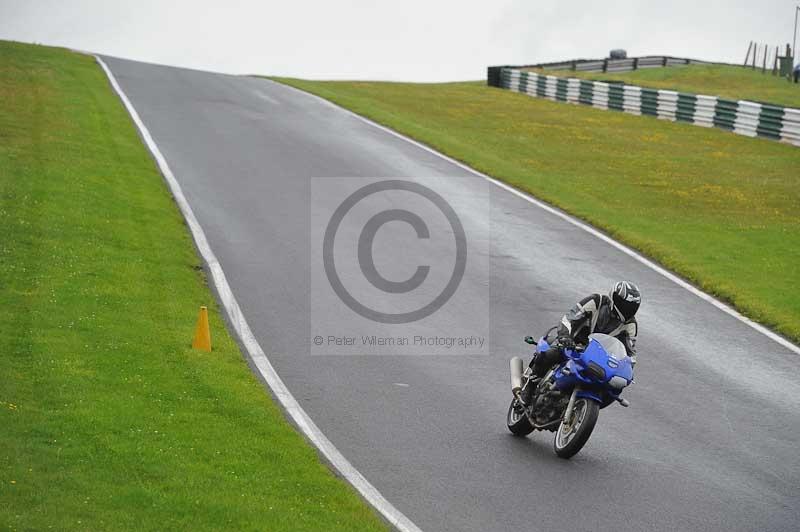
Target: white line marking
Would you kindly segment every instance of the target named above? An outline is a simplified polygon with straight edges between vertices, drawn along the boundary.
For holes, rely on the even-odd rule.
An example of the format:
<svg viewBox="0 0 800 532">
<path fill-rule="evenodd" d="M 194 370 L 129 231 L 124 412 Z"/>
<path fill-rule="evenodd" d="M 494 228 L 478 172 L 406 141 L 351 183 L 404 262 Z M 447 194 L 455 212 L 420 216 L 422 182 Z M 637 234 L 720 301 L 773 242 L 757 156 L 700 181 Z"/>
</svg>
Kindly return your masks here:
<svg viewBox="0 0 800 532">
<path fill-rule="evenodd" d="M 370 125 L 406 141 L 459 167 L 485 179 L 499 187 L 533 204 L 583 230 L 614 247 L 705 301 L 771 339 L 796 354 L 800 355 L 800 347 L 762 325 L 748 318 L 719 300 L 695 287 L 681 278 L 631 249 L 587 224 L 507 184 L 471 168 L 465 164 L 439 152 L 430 147 L 400 133 L 353 112 L 319 96 L 295 87 L 264 78 L 261 78 L 299 92 L 333 106 Z"/>
<path fill-rule="evenodd" d="M 95 55 L 97 61 L 105 72 L 113 88 L 123 103 L 137 127 L 146 145 L 155 159 L 190 229 L 196 244 L 211 273 L 216 288 L 231 323 L 246 349 L 250 358 L 275 395 L 300 429 L 345 479 L 357 489 L 359 493 L 395 527 L 402 532 L 422 532 L 415 524 L 384 498 L 376 488 L 358 471 L 324 435 L 299 404 L 282 381 L 254 336 L 231 290 L 221 266 L 210 247 L 206 237 L 169 166 L 137 112 L 117 82 L 113 74 L 101 58 Z"/>
<path fill-rule="evenodd" d="M 280 102 L 265 93 L 263 93 L 259 91 L 254 91 L 254 94 L 258 97 L 269 102 L 270 103 L 274 105 L 281 105 Z"/>
</svg>

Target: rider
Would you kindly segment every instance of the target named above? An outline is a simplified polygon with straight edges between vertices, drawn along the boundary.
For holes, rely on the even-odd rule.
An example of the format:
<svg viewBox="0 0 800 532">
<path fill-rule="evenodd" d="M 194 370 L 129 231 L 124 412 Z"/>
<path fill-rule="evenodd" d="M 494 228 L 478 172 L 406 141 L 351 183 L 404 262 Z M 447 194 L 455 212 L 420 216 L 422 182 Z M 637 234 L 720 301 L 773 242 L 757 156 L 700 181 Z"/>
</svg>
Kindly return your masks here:
<svg viewBox="0 0 800 532">
<path fill-rule="evenodd" d="M 537 377 L 543 377 L 549 369 L 561 361 L 563 347 L 573 347 L 577 344 L 584 346 L 588 343 L 588 335 L 594 333 L 603 333 L 617 338 L 622 342 L 633 363 L 636 363 L 635 345 L 638 328 L 635 316 L 641 302 L 641 292 L 633 282 L 621 281 L 616 283 L 608 295 L 592 294 L 582 300 L 562 317 L 557 333 L 557 337 L 548 350 L 538 355 L 531 361 L 530 366 Z"/>
</svg>

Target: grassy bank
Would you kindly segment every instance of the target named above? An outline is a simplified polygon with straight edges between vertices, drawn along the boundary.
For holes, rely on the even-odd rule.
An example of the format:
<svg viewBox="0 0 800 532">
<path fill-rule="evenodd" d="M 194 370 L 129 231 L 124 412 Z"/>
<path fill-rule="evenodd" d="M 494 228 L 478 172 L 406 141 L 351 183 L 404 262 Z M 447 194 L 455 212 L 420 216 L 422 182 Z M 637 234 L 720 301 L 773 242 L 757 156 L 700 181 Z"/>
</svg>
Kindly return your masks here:
<svg viewBox="0 0 800 532">
<path fill-rule="evenodd" d="M 292 429 L 247 366 L 221 320 L 182 218 L 124 109 L 93 59 L 58 49 L 0 42 L 0 387 L 0 528 L 16 530 L 242 529 L 279 530 L 380 530 L 386 527 L 352 489 L 321 464 L 314 450 Z M 199 305 L 209 304 L 214 351 L 208 354 L 191 350 L 189 345 Z"/>
<path fill-rule="evenodd" d="M 620 81 L 633 85 L 715 96 L 736 100 L 750 100 L 800 108 L 800 84 L 790 83 L 785 79 L 769 74 L 762 74 L 760 69 L 755 70 L 741 67 L 720 65 L 691 65 L 645 69 L 622 73 L 595 73 L 528 69 L 535 72 L 566 77 L 577 77 L 586 79 Z"/>
<path fill-rule="evenodd" d="M 743 312 L 796 340 L 800 339 L 800 216 L 800 149 L 771 141 L 747 138 L 722 131 L 547 101 L 488 87 L 483 83 L 415 84 L 368 82 L 329 82 L 281 79 L 278 80 L 321 96 L 415 138 L 486 173 L 517 186 L 598 226 L 737 307 Z"/>
</svg>

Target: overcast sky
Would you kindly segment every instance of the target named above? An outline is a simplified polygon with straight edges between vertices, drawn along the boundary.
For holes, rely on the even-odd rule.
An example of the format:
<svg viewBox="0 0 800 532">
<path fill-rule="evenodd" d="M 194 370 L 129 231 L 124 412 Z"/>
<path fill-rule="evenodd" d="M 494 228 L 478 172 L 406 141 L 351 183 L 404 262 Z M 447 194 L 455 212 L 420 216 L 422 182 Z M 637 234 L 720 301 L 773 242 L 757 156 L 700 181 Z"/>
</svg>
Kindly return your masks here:
<svg viewBox="0 0 800 532">
<path fill-rule="evenodd" d="M 484 79 L 487 64 L 523 64 L 586 57 L 604 57 L 610 48 L 625 48 L 630 55 L 662 54 L 741 63 L 750 40 L 774 45 L 791 43 L 794 26 L 794 9 L 800 0 L 730 0 L 613 1 L 503 0 L 476 2 L 469 0 L 398 0 L 391 2 L 360 0 L 331 1 L 313 0 L 256 1 L 234 0 L 139 0 L 135 2 L 104 0 L 0 0 L 0 38 L 64 46 L 139 60 L 232 73 L 254 73 L 314 78 L 384 79 L 418 81 Z"/>
</svg>

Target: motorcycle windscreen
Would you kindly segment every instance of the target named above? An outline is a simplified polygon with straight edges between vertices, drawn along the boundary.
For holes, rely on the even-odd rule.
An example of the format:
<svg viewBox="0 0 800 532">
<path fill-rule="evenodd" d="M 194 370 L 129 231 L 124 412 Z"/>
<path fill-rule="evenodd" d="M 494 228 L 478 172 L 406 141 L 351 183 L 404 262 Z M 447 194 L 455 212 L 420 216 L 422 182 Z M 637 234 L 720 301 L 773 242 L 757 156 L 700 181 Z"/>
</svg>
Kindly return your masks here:
<svg viewBox="0 0 800 532">
<path fill-rule="evenodd" d="M 627 352 L 621 341 L 614 337 L 604 334 L 598 333 L 594 333 L 588 336 L 590 340 L 594 340 L 598 342 L 606 353 L 611 356 L 620 361 L 627 357 Z"/>
</svg>

